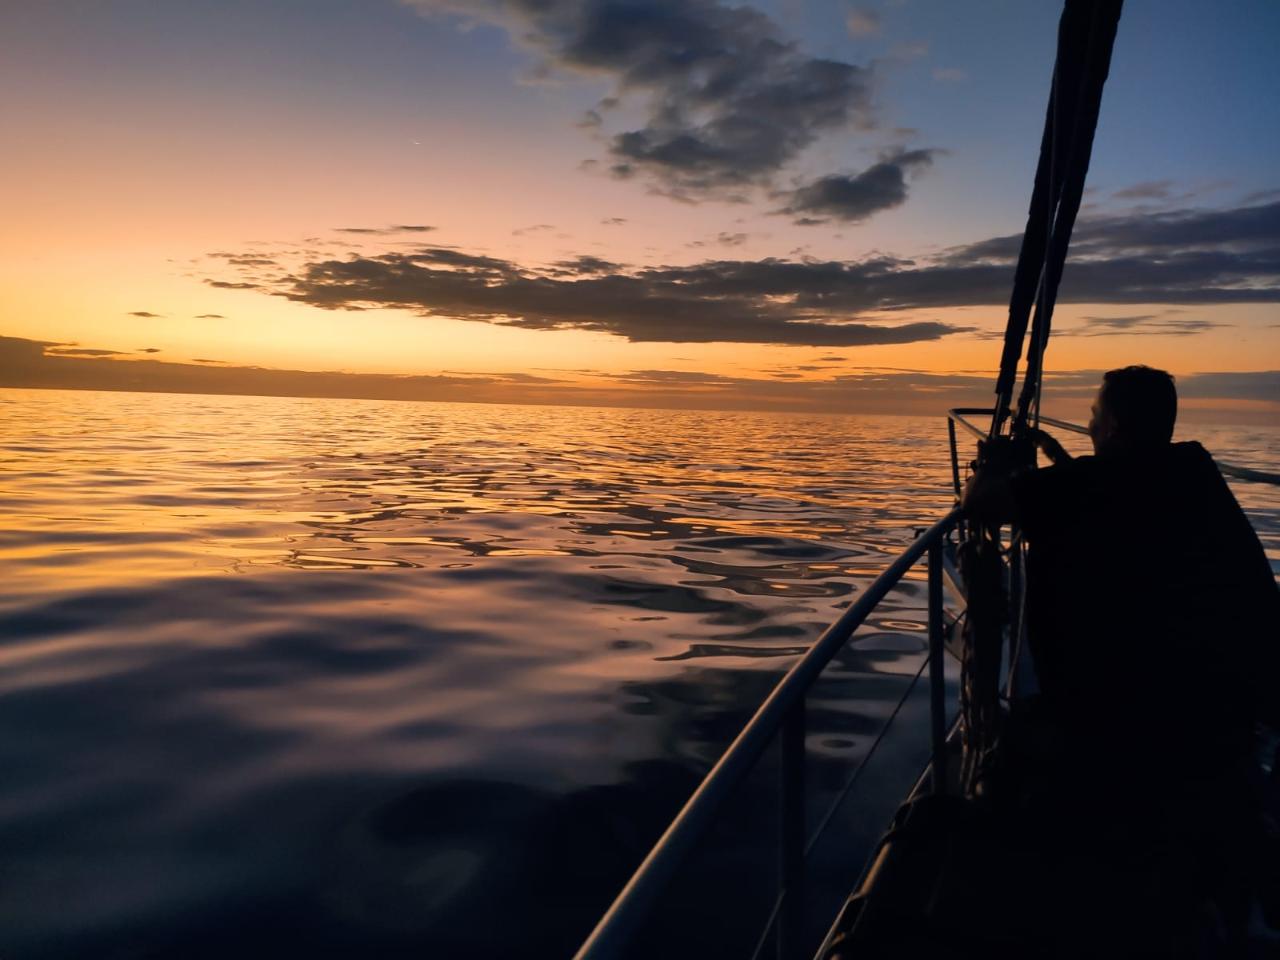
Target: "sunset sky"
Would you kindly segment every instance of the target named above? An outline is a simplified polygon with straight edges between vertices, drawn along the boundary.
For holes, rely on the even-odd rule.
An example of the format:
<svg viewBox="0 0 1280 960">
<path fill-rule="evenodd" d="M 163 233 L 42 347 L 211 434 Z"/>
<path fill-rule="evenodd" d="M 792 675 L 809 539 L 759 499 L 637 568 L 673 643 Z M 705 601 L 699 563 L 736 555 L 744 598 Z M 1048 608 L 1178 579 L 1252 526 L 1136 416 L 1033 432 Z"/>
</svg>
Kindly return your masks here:
<svg viewBox="0 0 1280 960">
<path fill-rule="evenodd" d="M 954 4 L 940 0 L 722 2 L 708 0 L 43 0 L 0 7 L 0 118 L 7 133 L 0 198 L 0 384 L 500 400 L 894 411 L 987 397 L 1037 155 L 1061 5 L 1054 0 Z M 1280 413 L 1280 123 L 1279 5 L 1272 0 L 1127 0 L 1047 364 L 1066 396 L 1097 380 L 1093 371 L 1140 361 L 1177 373 L 1189 404 L 1263 419 Z"/>
</svg>

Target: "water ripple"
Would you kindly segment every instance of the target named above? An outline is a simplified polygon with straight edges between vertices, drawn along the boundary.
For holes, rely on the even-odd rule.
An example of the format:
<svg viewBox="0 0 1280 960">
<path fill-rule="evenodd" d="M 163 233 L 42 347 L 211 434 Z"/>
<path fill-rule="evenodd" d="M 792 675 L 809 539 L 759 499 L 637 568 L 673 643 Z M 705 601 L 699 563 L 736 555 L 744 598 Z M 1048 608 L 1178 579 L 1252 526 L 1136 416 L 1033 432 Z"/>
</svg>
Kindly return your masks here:
<svg viewBox="0 0 1280 960">
<path fill-rule="evenodd" d="M 943 420 L 3 391 L 0 431 L 3 578 L 0 582 L 0 767 L 0 952 L 15 956 L 445 956 L 566 955 L 781 672 L 950 498 Z M 864 754 L 922 660 L 923 587 L 917 570 L 838 656 L 808 706 L 816 801 Z M 1212 431 L 1209 448 L 1254 464 L 1280 461 L 1276 431 Z M 1275 560 L 1280 559 L 1280 505 L 1273 490 L 1242 485 L 1236 489 Z"/>
</svg>

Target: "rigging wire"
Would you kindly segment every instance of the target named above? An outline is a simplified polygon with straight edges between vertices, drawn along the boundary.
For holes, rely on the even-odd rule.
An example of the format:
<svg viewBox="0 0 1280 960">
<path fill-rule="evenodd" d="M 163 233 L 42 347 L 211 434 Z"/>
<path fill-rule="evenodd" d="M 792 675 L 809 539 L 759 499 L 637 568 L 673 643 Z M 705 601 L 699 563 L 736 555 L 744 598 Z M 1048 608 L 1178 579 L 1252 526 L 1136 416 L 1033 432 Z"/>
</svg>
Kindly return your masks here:
<svg viewBox="0 0 1280 960">
<path fill-rule="evenodd" d="M 999 436 L 1012 411 L 1013 392 L 1033 307 L 1036 311 L 1020 403 L 1020 428 L 1025 426 L 1027 409 L 1039 386 L 1042 359 L 1069 239 L 1078 211 L 1121 8 L 1123 0 L 1067 0 L 1059 26 L 1058 51 L 1028 218 L 1015 273 L 999 373 L 995 387 L 997 397 L 989 437 Z"/>
<path fill-rule="evenodd" d="M 991 425 L 986 441 L 979 441 L 978 463 L 1006 473 L 1034 464 L 1035 454 L 1028 432 L 1039 424 L 1044 358 L 1067 251 L 1081 201 L 1123 0 L 1067 0 L 1059 25 L 1058 44 L 1033 192 L 1013 285 Z M 970 616 L 965 623 L 961 691 L 962 743 L 961 781 L 968 793 L 977 792 L 1000 738 L 1000 671 L 1006 627 L 1016 632 L 1014 649 L 1010 651 L 1011 673 L 1022 650 L 1025 625 L 1025 584 L 1018 584 L 1017 623 L 1008 623 L 1013 613 L 1002 578 L 1002 523 L 969 523 L 961 557 Z M 1010 563 L 1022 563 L 1023 543 L 1015 527 L 1007 552 Z M 1015 415 L 1012 400 L 1025 344 L 1026 361 Z"/>
<path fill-rule="evenodd" d="M 1089 0 L 1087 22 L 1080 24 L 1083 47 L 1072 71 L 1065 76 L 1056 74 L 1050 114 L 1055 127 L 1053 163 L 1061 163 L 1061 175 L 1054 178 L 1055 208 L 1041 276 L 1040 292 L 1014 428 L 1021 433 L 1032 416 L 1038 424 L 1043 377 L 1043 357 L 1048 345 L 1053 314 L 1073 228 L 1078 215 L 1099 118 L 1103 88 L 1108 75 L 1121 6 L 1120 0 Z"/>
</svg>

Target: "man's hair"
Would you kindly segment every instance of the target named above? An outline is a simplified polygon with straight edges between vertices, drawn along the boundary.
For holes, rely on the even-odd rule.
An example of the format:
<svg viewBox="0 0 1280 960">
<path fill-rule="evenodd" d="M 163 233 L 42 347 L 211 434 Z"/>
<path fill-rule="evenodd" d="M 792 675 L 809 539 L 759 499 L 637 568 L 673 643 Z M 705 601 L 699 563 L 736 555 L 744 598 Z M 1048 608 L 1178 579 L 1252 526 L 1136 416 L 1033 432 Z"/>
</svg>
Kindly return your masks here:
<svg viewBox="0 0 1280 960">
<path fill-rule="evenodd" d="M 1132 443 L 1144 445 L 1166 443 L 1171 440 L 1177 413 L 1177 396 L 1173 376 L 1165 371 L 1142 365 L 1133 365 L 1107 372 L 1103 378 L 1102 393 L 1106 409 L 1115 419 L 1119 433 Z"/>
</svg>

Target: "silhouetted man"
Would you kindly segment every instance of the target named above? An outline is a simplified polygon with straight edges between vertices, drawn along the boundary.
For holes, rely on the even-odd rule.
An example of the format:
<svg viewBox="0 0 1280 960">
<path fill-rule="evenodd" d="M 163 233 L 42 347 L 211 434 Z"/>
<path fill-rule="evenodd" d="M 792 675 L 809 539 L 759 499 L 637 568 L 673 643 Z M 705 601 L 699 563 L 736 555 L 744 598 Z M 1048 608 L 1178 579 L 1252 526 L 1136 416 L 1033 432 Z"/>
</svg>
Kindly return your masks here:
<svg viewBox="0 0 1280 960">
<path fill-rule="evenodd" d="M 1110 825 L 1113 843 L 1167 857 L 1162 883 L 1185 883 L 1186 902 L 1235 900 L 1259 841 L 1255 721 L 1280 721 L 1275 690 L 1280 684 L 1280 594 L 1260 542 L 1208 453 L 1196 442 L 1171 443 L 1178 402 L 1172 377 L 1163 371 L 1137 365 L 1106 373 L 1094 403 L 1089 429 L 1095 454 L 1073 459 L 1045 434 L 1035 438 L 1054 466 L 1013 475 L 976 475 L 963 500 L 971 515 L 1018 524 L 1028 543 L 1027 635 L 1054 739 L 1046 790 L 1061 829 L 1093 837 Z"/>
</svg>

